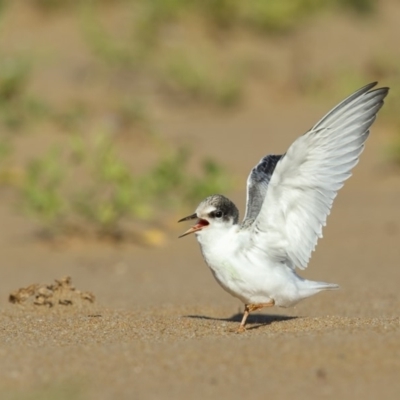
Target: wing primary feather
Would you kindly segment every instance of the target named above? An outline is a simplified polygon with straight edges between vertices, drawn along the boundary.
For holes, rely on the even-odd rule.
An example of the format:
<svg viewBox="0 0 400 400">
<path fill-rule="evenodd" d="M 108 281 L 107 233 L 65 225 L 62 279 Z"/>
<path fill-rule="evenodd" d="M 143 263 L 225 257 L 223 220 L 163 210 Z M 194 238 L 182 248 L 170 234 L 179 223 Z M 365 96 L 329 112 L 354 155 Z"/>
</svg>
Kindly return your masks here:
<svg viewBox="0 0 400 400">
<path fill-rule="evenodd" d="M 255 246 L 259 249 L 264 249 L 267 255 L 278 262 L 284 262 L 293 268 L 297 267 L 302 269 L 306 267 L 319 238 L 322 237 L 322 227 L 326 225 L 326 220 L 338 191 L 352 174 L 352 170 L 358 162 L 373 123 L 379 110 L 382 106 L 389 89 L 385 87 L 371 90 L 378 83 L 374 82 L 363 87 L 341 102 L 329 112 L 310 130 L 293 143 L 283 157 L 277 160 L 264 158 L 252 171 L 248 179 L 248 196 L 246 217 L 256 219 L 251 226 L 254 234 L 251 238 L 252 242 L 249 246 Z M 273 164 L 272 174 L 268 168 L 263 169 L 263 161 Z M 258 189 L 260 193 L 253 195 Z M 259 199 L 263 199 L 261 206 Z M 260 178 L 262 183 L 257 184 Z"/>
<path fill-rule="evenodd" d="M 336 106 L 314 125 L 314 128 L 319 126 L 323 124 L 328 118 L 339 110 L 344 108 L 351 103 L 356 99 L 368 92 L 374 87 L 376 86 L 378 82 L 373 82 L 369 84 L 368 84 L 361 88 L 351 95 L 345 99 Z M 387 88 L 380 88 L 376 90 L 386 89 L 389 89 Z M 377 91 L 375 90 L 370 92 L 371 93 Z"/>
</svg>

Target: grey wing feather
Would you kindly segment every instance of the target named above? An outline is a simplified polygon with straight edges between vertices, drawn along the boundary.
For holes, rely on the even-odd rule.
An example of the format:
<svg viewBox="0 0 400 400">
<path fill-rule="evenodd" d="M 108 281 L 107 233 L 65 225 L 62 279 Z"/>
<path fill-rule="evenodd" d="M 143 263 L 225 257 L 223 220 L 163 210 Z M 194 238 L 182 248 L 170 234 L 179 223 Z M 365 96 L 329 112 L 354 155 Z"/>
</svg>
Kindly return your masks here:
<svg viewBox="0 0 400 400">
<path fill-rule="evenodd" d="M 267 155 L 261 159 L 259 163 L 251 170 L 247 180 L 247 192 L 246 213 L 242 223 L 242 227 L 248 227 L 254 222 L 260 211 L 267 192 L 268 185 L 277 164 L 284 155 Z"/>
</svg>

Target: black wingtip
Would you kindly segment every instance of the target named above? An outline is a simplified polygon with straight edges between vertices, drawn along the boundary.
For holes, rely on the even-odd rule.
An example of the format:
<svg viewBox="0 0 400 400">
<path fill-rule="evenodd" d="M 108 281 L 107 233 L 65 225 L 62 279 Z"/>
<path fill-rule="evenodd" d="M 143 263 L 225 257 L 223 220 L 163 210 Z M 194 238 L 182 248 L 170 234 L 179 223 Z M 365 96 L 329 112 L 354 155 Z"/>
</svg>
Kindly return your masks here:
<svg viewBox="0 0 400 400">
<path fill-rule="evenodd" d="M 375 87 L 378 83 L 379 82 L 375 81 L 363 87 L 356 92 L 370 92 L 368 91 L 375 92 L 380 92 L 385 93 L 385 97 L 387 95 L 390 89 L 389 87 L 380 87 L 373 90 L 369 90 Z"/>
</svg>

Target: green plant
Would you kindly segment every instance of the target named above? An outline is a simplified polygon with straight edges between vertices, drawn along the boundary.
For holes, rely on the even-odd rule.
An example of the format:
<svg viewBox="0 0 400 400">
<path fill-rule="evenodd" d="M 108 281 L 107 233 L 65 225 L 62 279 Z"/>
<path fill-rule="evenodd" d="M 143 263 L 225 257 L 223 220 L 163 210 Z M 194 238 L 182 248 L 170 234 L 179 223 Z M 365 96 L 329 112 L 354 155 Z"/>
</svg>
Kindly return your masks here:
<svg viewBox="0 0 400 400">
<path fill-rule="evenodd" d="M 140 43 L 145 40 L 142 37 L 140 41 L 134 40 L 135 31 L 129 32 L 126 39 L 120 38 L 116 39 L 107 31 L 98 18 L 96 2 L 81 2 L 80 12 L 81 26 L 86 40 L 94 54 L 112 66 L 135 67 L 138 63 L 143 62 L 143 56 L 146 52 L 144 46 L 140 46 Z"/>
<path fill-rule="evenodd" d="M 95 146 L 93 158 L 88 160 L 88 164 L 90 177 L 90 185 L 73 196 L 76 198 L 72 202 L 72 208 L 78 215 L 94 225 L 96 230 L 103 234 L 115 235 L 118 231 L 118 224 L 122 218 L 131 216 L 143 218 L 144 214 L 139 207 L 134 207 L 137 202 L 135 194 L 135 181 L 133 176 L 129 169 L 118 157 L 116 153 L 115 148 L 107 138 L 101 137 Z"/>
<path fill-rule="evenodd" d="M 212 57 L 208 58 L 208 63 L 203 58 L 179 52 L 172 55 L 166 65 L 165 76 L 165 82 L 168 87 L 176 92 L 188 95 L 194 99 L 210 102 L 218 105 L 227 106 L 235 104 L 240 100 L 242 89 L 242 82 L 238 73 L 231 68 L 224 69 L 222 74 L 217 65 L 212 65 Z"/>
<path fill-rule="evenodd" d="M 97 3 L 108 3 L 116 2 L 119 0 L 27 0 L 34 6 L 38 9 L 43 12 L 47 12 L 62 11 L 73 9 L 77 6 L 81 5 Z"/>
<path fill-rule="evenodd" d="M 40 99 L 27 93 L 27 85 L 31 75 L 31 64 L 26 57 L 19 56 L 9 57 L 4 56 L 0 62 L 0 119 L 4 127 L 8 130 L 14 131 L 20 128 L 31 119 L 36 118 L 41 118 L 48 115 L 50 111 L 49 106 Z"/>
<path fill-rule="evenodd" d="M 29 64 L 26 59 L 20 58 L 4 58 L 0 63 L 0 100 L 3 104 L 3 102 L 12 101 L 16 99 L 22 95 L 24 91 L 30 72 L 30 68 Z"/>
<path fill-rule="evenodd" d="M 171 153 L 160 160 L 150 172 L 143 177 L 141 184 L 141 191 L 147 193 L 153 198 L 153 202 L 159 200 L 163 205 L 178 206 L 188 205 L 200 200 L 209 195 L 228 190 L 231 186 L 231 182 L 226 170 L 213 160 L 209 159 L 202 160 L 199 174 L 190 174 L 188 171 L 188 165 L 190 158 L 190 152 L 186 149 L 181 148 Z"/>
<path fill-rule="evenodd" d="M 182 195 L 181 190 L 185 185 L 187 178 L 186 166 L 190 155 L 186 149 L 180 149 L 165 156 L 154 166 L 150 172 L 142 177 L 140 185 L 142 192 L 155 199 L 161 199 L 164 204 L 167 202 L 171 203 L 171 200 L 176 201 L 176 195 Z"/>
<path fill-rule="evenodd" d="M 250 27 L 258 29 L 263 32 L 272 33 L 286 32 L 298 26 L 300 22 L 318 9 L 325 8 L 329 4 L 323 4 L 317 0 L 296 0 L 292 1 L 270 0 L 268 1 L 258 0 L 244 3 L 241 19 Z"/>
<path fill-rule="evenodd" d="M 62 216 L 65 209 L 65 200 L 60 189 L 65 178 L 60 158 L 60 150 L 57 148 L 52 148 L 42 158 L 38 158 L 32 161 L 28 164 L 20 190 L 23 209 L 30 215 L 34 216 L 38 220 L 44 225 L 46 229 L 55 230 Z"/>
<path fill-rule="evenodd" d="M 52 119 L 64 130 L 69 131 L 74 131 L 78 130 L 85 119 L 88 113 L 87 109 L 87 105 L 82 101 L 76 100 L 62 110 L 60 111 L 53 111 L 51 114 Z"/>
<path fill-rule="evenodd" d="M 61 8 L 69 7 L 73 5 L 74 1 L 75 0 L 30 0 L 33 5 L 43 11 L 51 11 L 58 10 Z"/>
<path fill-rule="evenodd" d="M 2 138 L 0 141 L 0 163 L 4 162 L 4 161 L 11 152 L 11 145 L 9 140 L 5 138 Z"/>
<path fill-rule="evenodd" d="M 30 70 L 28 63 L 24 60 L 20 58 L 4 58 L 0 63 L 0 114 L 3 124 L 8 128 L 17 128 L 21 126 L 25 115 L 24 104 L 23 104 L 26 85 Z"/>
<path fill-rule="evenodd" d="M 148 135 L 152 137 L 154 136 L 154 131 L 151 118 L 148 114 L 145 103 L 139 99 L 131 96 L 122 97 L 111 108 L 114 119 L 114 125 L 117 133 L 127 133 L 132 136 L 142 134 Z"/>
<path fill-rule="evenodd" d="M 220 165 L 211 159 L 206 159 L 202 161 L 201 168 L 202 173 L 201 177 L 196 177 L 189 182 L 188 183 L 188 187 L 185 196 L 185 201 L 188 203 L 192 203 L 204 198 L 212 194 L 221 193 L 228 191 L 232 184 L 230 179 L 225 169 Z"/>
<path fill-rule="evenodd" d="M 9 184 L 13 181 L 12 176 L 12 174 L 9 168 L 6 164 L 9 157 L 12 152 L 12 147 L 9 139 L 7 138 L 1 138 L 0 141 L 0 185 L 4 185 Z"/>
<path fill-rule="evenodd" d="M 400 166 L 400 130 L 398 127 L 397 133 L 391 141 L 390 145 L 387 146 L 386 150 L 386 154 L 389 161 L 399 166 Z"/>
<path fill-rule="evenodd" d="M 345 8 L 349 9 L 357 13 L 362 15 L 365 14 L 369 14 L 375 11 L 376 7 L 376 2 L 373 0 L 339 0 L 338 3 L 339 6 Z"/>
</svg>

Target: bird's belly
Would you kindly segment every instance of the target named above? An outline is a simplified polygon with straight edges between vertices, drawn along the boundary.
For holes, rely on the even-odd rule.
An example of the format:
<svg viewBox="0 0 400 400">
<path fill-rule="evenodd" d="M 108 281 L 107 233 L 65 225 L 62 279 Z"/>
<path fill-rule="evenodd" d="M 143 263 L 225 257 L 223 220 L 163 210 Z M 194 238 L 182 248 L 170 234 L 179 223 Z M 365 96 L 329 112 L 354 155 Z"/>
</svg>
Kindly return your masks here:
<svg viewBox="0 0 400 400">
<path fill-rule="evenodd" d="M 298 302 L 298 297 L 297 276 L 290 267 L 269 264 L 267 260 L 261 265 L 257 263 L 253 263 L 244 256 L 238 255 L 235 257 L 222 257 L 219 255 L 203 255 L 214 276 L 217 281 L 226 291 L 246 304 L 252 304 L 267 303 L 273 300 L 277 306 L 288 307 Z"/>
<path fill-rule="evenodd" d="M 218 283 L 229 293 L 246 304 L 255 303 L 266 303 L 272 300 L 268 290 L 268 268 L 260 269 L 251 265 L 240 257 L 233 258 L 215 257 L 204 257 Z"/>
<path fill-rule="evenodd" d="M 218 283 L 229 293 L 235 297 L 239 298 L 242 302 L 246 303 L 249 297 L 247 292 L 250 287 L 249 283 L 244 280 L 240 273 L 235 266 L 226 261 L 217 265 L 213 265 L 209 264 L 210 269 Z"/>
</svg>

